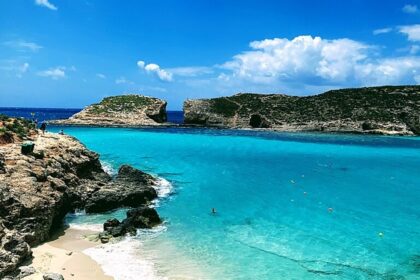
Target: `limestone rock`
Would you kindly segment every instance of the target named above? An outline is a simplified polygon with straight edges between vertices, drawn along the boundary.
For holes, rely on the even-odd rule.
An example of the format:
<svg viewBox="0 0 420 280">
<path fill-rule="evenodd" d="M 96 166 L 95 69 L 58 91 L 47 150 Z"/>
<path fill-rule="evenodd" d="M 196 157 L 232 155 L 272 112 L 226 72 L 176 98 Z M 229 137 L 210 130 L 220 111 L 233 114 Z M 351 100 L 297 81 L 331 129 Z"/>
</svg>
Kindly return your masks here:
<svg viewBox="0 0 420 280">
<path fill-rule="evenodd" d="M 152 187 L 156 184 L 156 180 L 150 175 L 127 165 L 123 165 L 119 170 L 118 174 L 113 182 L 104 186 L 99 190 L 92 194 L 92 195 L 87 201 L 85 208 L 86 212 L 91 213 L 108 211 L 120 207 L 136 207 L 147 204 L 157 197 L 157 191 Z"/>
<path fill-rule="evenodd" d="M 107 220 L 104 224 L 104 232 L 100 236 L 101 241 L 104 243 L 108 242 L 111 237 L 119 237 L 129 233 L 134 235 L 137 229 L 141 228 L 145 229 L 149 229 L 161 223 L 161 220 L 158 214 L 154 208 L 146 207 L 142 207 L 134 208 L 127 211 L 127 217 L 121 223 L 116 219 Z"/>
<path fill-rule="evenodd" d="M 152 176 L 129 166 L 122 166 L 114 181 L 102 168 L 98 154 L 90 151 L 73 137 L 49 133 L 34 138 L 35 146 L 35 152 L 44 151 L 44 158 L 37 158 L 32 155 L 25 155 L 21 154 L 19 142 L 0 145 L 0 153 L 4 171 L 0 173 L 0 280 L 12 273 L 17 276 L 16 268 L 31 256 L 30 246 L 34 246 L 48 239 L 53 231 L 60 227 L 66 214 L 75 210 L 86 208 L 94 212 L 105 211 L 121 207 L 136 207 L 148 205 L 157 195 L 154 187 L 156 180 Z"/>
<path fill-rule="evenodd" d="M 232 96 L 209 99 L 188 100 L 184 102 L 184 120 L 186 124 L 233 128 L 264 129 L 283 131 L 311 131 L 365 133 L 408 135 L 420 135 L 420 86 L 385 86 L 379 87 L 334 90 L 318 95 L 301 97 L 278 94 L 255 94 L 245 93 Z"/>
<path fill-rule="evenodd" d="M 64 120 L 51 121 L 50 123 L 56 124 L 73 125 L 104 126 L 158 126 L 167 121 L 166 108 L 167 103 L 161 99 L 134 94 L 129 94 L 127 95 L 114 96 L 105 98 L 99 103 L 91 105 L 68 119 Z"/>
</svg>

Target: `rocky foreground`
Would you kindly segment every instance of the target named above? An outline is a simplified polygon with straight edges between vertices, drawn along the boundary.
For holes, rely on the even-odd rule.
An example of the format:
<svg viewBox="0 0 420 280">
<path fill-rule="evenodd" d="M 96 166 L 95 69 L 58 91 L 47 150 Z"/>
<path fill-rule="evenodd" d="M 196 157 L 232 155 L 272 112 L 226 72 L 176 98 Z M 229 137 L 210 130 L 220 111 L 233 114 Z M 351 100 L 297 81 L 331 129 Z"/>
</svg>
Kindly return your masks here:
<svg viewBox="0 0 420 280">
<path fill-rule="evenodd" d="M 166 108 L 167 102 L 157 98 L 156 98 L 133 94 L 126 95 L 122 95 L 109 97 L 104 98 L 100 103 L 94 104 L 87 107 L 80 112 L 67 119 L 63 120 L 49 121 L 53 124 L 64 125 L 102 126 L 119 126 L 123 127 L 148 126 L 158 126 L 167 121 Z"/>
<path fill-rule="evenodd" d="M 33 138 L 35 145 L 35 150 L 30 154 L 24 156 L 21 152 L 21 137 L 12 138 L 11 143 L 4 143 L 0 145 L 0 279 L 12 273 L 16 273 L 19 266 L 31 257 L 31 247 L 47 240 L 53 232 L 62 226 L 63 219 L 66 214 L 77 209 L 84 209 L 88 212 L 102 212 L 121 207 L 133 207 L 128 221 L 123 221 L 120 235 L 133 231 L 133 227 L 151 227 L 161 222 L 155 210 L 147 206 L 158 196 L 154 187 L 157 183 L 154 177 L 142 172 L 127 165 L 121 167 L 116 178 L 112 178 L 102 169 L 98 154 L 90 151 L 73 137 L 49 133 L 43 135 L 37 134 L 36 130 L 31 130 L 27 137 Z"/>
<path fill-rule="evenodd" d="M 227 97 L 208 99 L 188 100 L 184 102 L 184 120 L 186 124 L 234 128 L 259 128 L 283 131 L 313 131 L 363 133 L 411 135 L 420 135 L 420 86 L 385 86 L 379 87 L 333 90 L 319 95 L 302 97 L 277 94 L 253 94 L 245 93 Z"/>
</svg>

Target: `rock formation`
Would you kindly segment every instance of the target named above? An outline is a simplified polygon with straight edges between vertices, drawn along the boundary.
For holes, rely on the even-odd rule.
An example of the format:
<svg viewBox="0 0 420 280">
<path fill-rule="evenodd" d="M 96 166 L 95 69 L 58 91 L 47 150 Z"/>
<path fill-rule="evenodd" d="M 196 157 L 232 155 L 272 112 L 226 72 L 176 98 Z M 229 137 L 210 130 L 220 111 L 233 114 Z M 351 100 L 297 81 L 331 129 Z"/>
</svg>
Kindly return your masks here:
<svg viewBox="0 0 420 280">
<path fill-rule="evenodd" d="M 139 207 L 127 211 L 127 217 L 121 222 L 116 219 L 110 219 L 104 223 L 104 232 L 100 234 L 100 238 L 103 243 L 108 242 L 110 238 L 123 236 L 128 233 L 134 235 L 135 235 L 137 228 L 145 228 L 149 229 L 161 223 L 161 219 L 155 209 L 147 207 Z"/>
<path fill-rule="evenodd" d="M 68 125 L 104 126 L 155 126 L 160 125 L 167 121 L 166 108 L 167 102 L 157 98 L 143 96 L 141 95 L 130 94 L 108 97 L 104 98 L 100 103 L 94 104 L 87 107 L 80 112 L 67 119 L 63 120 L 50 121 L 49 123 L 55 124 Z"/>
<path fill-rule="evenodd" d="M 277 94 L 238 94 L 233 96 L 210 99 L 188 100 L 184 102 L 184 118 L 186 124 L 234 128 L 259 128 L 283 131 L 313 131 L 336 132 L 367 133 L 393 134 L 410 135 L 420 135 L 420 86 L 386 86 L 380 87 L 334 90 L 319 95 L 302 97 Z"/>
<path fill-rule="evenodd" d="M 0 275 L 0 279 L 9 273 L 14 272 L 19 265 L 31 256 L 31 247 L 47 240 L 52 232 L 61 226 L 64 217 L 68 212 L 86 208 L 90 212 L 97 212 L 106 211 L 121 207 L 147 207 L 153 199 L 157 198 L 156 190 L 152 187 L 158 183 L 153 177 L 129 166 L 122 166 L 114 181 L 108 174 L 104 172 L 100 163 L 98 154 L 90 151 L 76 139 L 70 136 L 47 133 L 43 135 L 32 135 L 35 146 L 34 154 L 22 155 L 19 141 L 12 143 L 0 145 Z"/>
</svg>

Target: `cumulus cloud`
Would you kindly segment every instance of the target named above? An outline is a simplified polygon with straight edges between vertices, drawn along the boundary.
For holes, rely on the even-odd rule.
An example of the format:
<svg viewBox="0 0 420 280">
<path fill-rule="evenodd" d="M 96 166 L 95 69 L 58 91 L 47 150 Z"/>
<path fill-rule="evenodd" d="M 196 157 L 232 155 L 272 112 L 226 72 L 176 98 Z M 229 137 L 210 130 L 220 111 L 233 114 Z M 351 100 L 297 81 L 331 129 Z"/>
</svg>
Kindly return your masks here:
<svg viewBox="0 0 420 280">
<path fill-rule="evenodd" d="M 413 5 L 407 4 L 403 6 L 402 10 L 404 13 L 413 14 L 417 13 L 419 11 L 417 5 Z"/>
<path fill-rule="evenodd" d="M 160 80 L 169 82 L 172 81 L 173 81 L 173 74 L 164 69 L 163 69 L 157 64 L 153 63 L 147 64 L 143 61 L 141 61 L 141 60 L 137 62 L 137 66 L 141 69 L 145 70 L 146 72 L 155 74 Z"/>
<path fill-rule="evenodd" d="M 373 31 L 373 34 L 376 35 L 385 34 L 390 32 L 394 29 L 390 28 L 380 28 L 382 29 L 377 29 Z"/>
<path fill-rule="evenodd" d="M 13 41 L 9 41 L 3 42 L 3 45 L 16 49 L 20 51 L 29 51 L 36 52 L 42 48 L 44 48 L 43 47 L 33 42 L 29 42 L 22 40 L 17 40 Z"/>
<path fill-rule="evenodd" d="M 366 58 L 366 52 L 370 47 L 362 43 L 347 39 L 327 40 L 318 37 L 304 36 L 300 36 L 291 40 L 278 38 L 259 41 L 250 42 L 251 51 L 247 51 L 237 55 L 230 61 L 221 66 L 232 71 L 235 77 L 247 79 L 262 83 L 270 83 L 277 80 L 309 80 L 314 78 L 323 79 L 336 82 L 342 82 L 350 78 L 354 73 L 354 65 Z"/>
<path fill-rule="evenodd" d="M 399 27 L 399 32 L 406 35 L 407 36 L 409 41 L 413 41 L 415 42 L 420 41 L 420 24 L 417 24 L 413 25 L 403 26 Z"/>
<path fill-rule="evenodd" d="M 48 77 L 55 80 L 61 79 L 66 77 L 66 73 L 65 72 L 66 68 L 62 66 L 57 66 L 59 67 L 52 68 L 42 71 L 38 72 L 38 75 L 44 77 Z"/>
<path fill-rule="evenodd" d="M 57 10 L 58 8 L 53 4 L 48 1 L 50 0 L 35 0 L 35 4 L 40 6 L 45 7 L 51 10 Z"/>
<path fill-rule="evenodd" d="M 223 82 L 235 82 L 242 81 L 246 83 L 261 84 L 273 86 L 277 85 L 298 84 L 313 86 L 323 86 L 327 85 L 346 86 L 388 84 L 403 82 L 412 83 L 420 72 L 420 58 L 413 56 L 388 59 L 381 59 L 372 54 L 376 47 L 348 39 L 340 39 L 330 40 L 309 36 L 299 36 L 293 39 L 279 38 L 250 42 L 250 50 L 241 53 L 233 57 L 233 59 L 223 64 L 221 68 L 226 70 L 217 77 Z"/>
</svg>

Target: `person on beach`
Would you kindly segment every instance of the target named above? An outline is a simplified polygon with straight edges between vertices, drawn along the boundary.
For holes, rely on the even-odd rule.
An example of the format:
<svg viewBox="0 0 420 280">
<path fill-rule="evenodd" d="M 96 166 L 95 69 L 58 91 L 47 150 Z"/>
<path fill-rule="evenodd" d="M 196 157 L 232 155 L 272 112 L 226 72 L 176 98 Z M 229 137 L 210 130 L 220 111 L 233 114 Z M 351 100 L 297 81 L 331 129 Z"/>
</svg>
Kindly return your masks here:
<svg viewBox="0 0 420 280">
<path fill-rule="evenodd" d="M 43 122 L 40 127 L 40 128 L 42 132 L 42 134 L 45 134 L 46 128 L 46 124 L 47 123 Z"/>
</svg>

